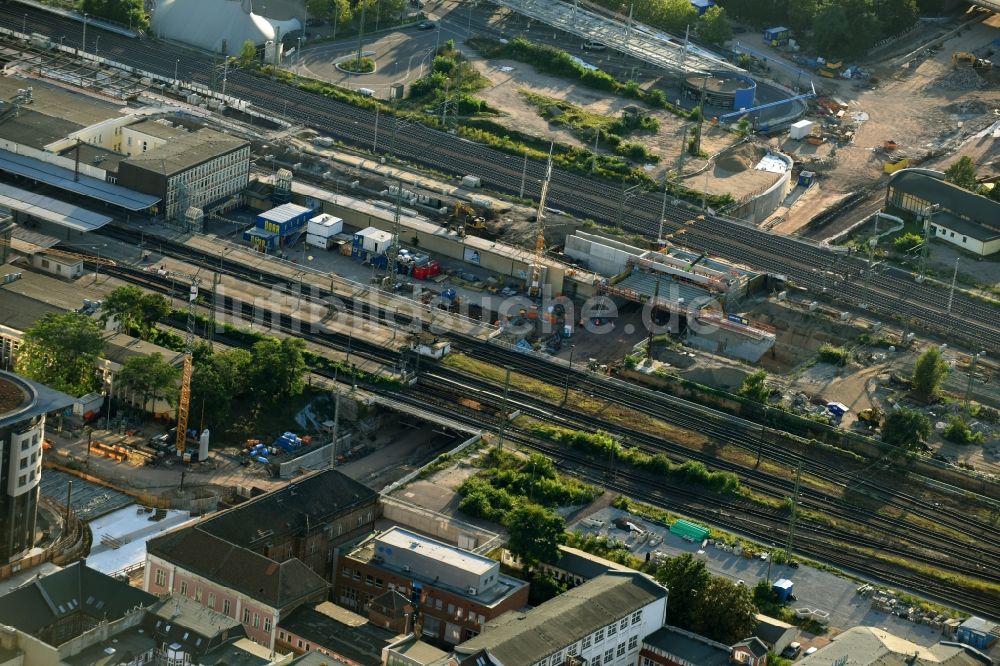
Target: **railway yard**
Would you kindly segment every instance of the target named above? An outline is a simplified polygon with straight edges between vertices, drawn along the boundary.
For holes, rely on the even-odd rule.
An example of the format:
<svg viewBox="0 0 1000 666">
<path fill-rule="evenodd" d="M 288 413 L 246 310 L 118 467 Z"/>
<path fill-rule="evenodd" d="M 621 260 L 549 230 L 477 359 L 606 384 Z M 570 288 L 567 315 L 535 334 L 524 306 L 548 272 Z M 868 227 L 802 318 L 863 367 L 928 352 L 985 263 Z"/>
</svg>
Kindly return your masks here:
<svg viewBox="0 0 1000 666">
<path fill-rule="evenodd" d="M 506 538 L 512 527 L 469 509 L 467 480 L 487 483 L 509 452 L 531 477 L 514 504 L 540 502 L 569 526 L 572 545 L 596 536 L 625 562 L 655 572 L 658 539 L 671 556 L 687 552 L 739 586 L 801 575 L 806 608 L 795 621 L 819 648 L 860 621 L 885 624 L 921 645 L 952 640 L 959 622 L 972 615 L 1000 623 L 1000 315 L 996 218 L 973 221 L 958 213 L 962 197 L 976 197 L 968 208 L 989 218 L 1000 197 L 955 193 L 945 169 L 960 153 L 936 154 L 901 177 L 845 148 L 842 171 L 818 192 L 811 184 L 785 124 L 751 134 L 776 116 L 759 112 L 744 139 L 723 100 L 705 133 L 707 148 L 672 170 L 670 151 L 685 151 L 691 126 L 660 107 L 652 144 L 660 165 L 630 165 L 650 182 L 613 180 L 545 161 L 471 140 L 388 100 L 391 75 L 379 73 L 377 93 L 312 93 L 296 77 L 302 59 L 310 76 L 354 52 L 354 37 L 302 49 L 282 73 L 127 29 L 16 2 L 0 3 L 0 54 L 4 67 L 0 141 L 0 235 L 0 368 L 21 373 L 25 331 L 53 313 L 77 312 L 127 340 L 99 366 L 99 388 L 49 420 L 45 464 L 54 479 L 41 493 L 56 507 L 74 477 L 81 493 L 170 510 L 169 526 L 274 491 L 311 470 L 335 468 L 417 515 Z M 486 122 L 509 122 L 545 143 L 572 135 L 532 114 L 531 94 L 557 95 L 598 116 L 635 106 L 582 88 L 561 92 L 559 77 L 514 60 L 492 60 L 465 42 L 474 35 L 503 44 L 515 34 L 586 56 L 623 79 L 626 72 L 679 97 L 687 79 L 589 41 L 517 21 L 506 3 L 412 2 L 397 18 L 403 25 L 371 37 L 378 67 L 411 87 L 414 57 L 429 65 L 444 36 L 486 81 L 490 104 L 518 108 Z M 258 354 L 270 339 L 300 341 L 298 388 L 284 403 L 241 393 L 222 424 L 191 399 L 192 380 L 221 353 Z M 129 356 L 155 353 L 173 365 L 178 377 L 162 395 L 115 389 Z M 101 315 L 126 286 L 163 297 L 163 312 L 144 329 Z M 593 493 L 585 503 L 544 504 L 534 468 L 543 459 Z M 977 41 L 993 33 L 995 21 L 956 16 L 946 25 L 922 26 L 906 39 L 959 39 L 966 21 Z M 109 569 L 141 587 L 144 551 L 128 549 Z M 799 92 L 769 78 L 754 82 L 764 107 Z M 704 526 L 705 539 L 670 540 L 677 520 Z M 687 173 L 684 188 L 707 188 L 700 204 L 667 185 Z M 105 518 L 96 553 L 122 547 Z M 893 416 L 924 424 L 893 441 Z M 920 76 L 946 77 L 949 60 L 940 54 Z M 922 393 L 921 365 L 936 358 L 934 386 Z M 366 79 L 335 72 L 336 85 L 363 90 Z M 709 205 L 707 197 L 736 193 L 725 214 Z M 186 150 L 197 155 L 188 181 L 181 174 Z M 812 241 L 826 223 L 843 237 Z M 191 185 L 205 170 L 219 174 L 208 186 Z M 849 179 L 867 168 L 871 188 Z M 907 186 L 906 174 L 936 181 Z M 816 89 L 801 104 L 814 110 Z M 773 211 L 758 216 L 757 199 Z"/>
</svg>

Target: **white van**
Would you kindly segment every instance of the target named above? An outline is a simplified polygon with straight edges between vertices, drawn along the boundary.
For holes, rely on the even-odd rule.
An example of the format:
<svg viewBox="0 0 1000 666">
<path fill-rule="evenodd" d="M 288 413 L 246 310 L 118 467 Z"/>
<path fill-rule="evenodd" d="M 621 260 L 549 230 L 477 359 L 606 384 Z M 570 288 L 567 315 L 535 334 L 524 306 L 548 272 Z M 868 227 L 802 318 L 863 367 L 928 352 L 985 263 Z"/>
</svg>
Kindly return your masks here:
<svg viewBox="0 0 1000 666">
<path fill-rule="evenodd" d="M 366 97 L 374 97 L 375 93 L 374 89 L 366 88 L 359 88 L 358 93 Z"/>
<path fill-rule="evenodd" d="M 582 45 L 582 49 L 589 51 L 603 51 L 607 49 L 606 45 L 600 42 L 593 40 L 589 40 Z"/>
</svg>

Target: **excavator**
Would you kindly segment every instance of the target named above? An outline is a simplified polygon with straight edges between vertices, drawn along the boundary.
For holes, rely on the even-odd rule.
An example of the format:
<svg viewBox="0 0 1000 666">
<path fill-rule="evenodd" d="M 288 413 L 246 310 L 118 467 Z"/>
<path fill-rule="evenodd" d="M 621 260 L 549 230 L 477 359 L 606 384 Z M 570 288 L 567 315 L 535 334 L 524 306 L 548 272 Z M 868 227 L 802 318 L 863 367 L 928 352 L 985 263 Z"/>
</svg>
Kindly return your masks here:
<svg viewBox="0 0 1000 666">
<path fill-rule="evenodd" d="M 457 199 L 449 221 L 451 225 L 459 226 L 463 226 L 467 229 L 481 230 L 486 229 L 485 218 L 478 215 L 476 210 L 471 206 Z"/>
<path fill-rule="evenodd" d="M 953 69 L 957 69 L 961 66 L 970 66 L 975 69 L 984 70 L 990 70 L 992 66 L 991 60 L 980 58 L 971 52 L 959 51 L 952 54 Z"/>
</svg>

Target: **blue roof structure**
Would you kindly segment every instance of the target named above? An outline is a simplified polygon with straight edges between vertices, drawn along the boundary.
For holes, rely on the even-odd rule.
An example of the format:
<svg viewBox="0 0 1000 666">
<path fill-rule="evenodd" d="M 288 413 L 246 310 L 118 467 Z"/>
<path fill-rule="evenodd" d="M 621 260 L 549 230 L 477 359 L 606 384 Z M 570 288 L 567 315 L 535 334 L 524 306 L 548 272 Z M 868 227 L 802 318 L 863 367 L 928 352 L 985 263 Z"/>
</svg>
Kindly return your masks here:
<svg viewBox="0 0 1000 666">
<path fill-rule="evenodd" d="M 78 231 L 87 232 L 97 229 L 111 222 L 113 218 L 56 199 L 4 184 L 0 184 L 0 206 L 21 212 L 36 218 Z"/>
<path fill-rule="evenodd" d="M 142 193 L 89 176 L 81 174 L 76 180 L 72 170 L 29 157 L 0 149 L 0 170 L 19 175 L 57 188 L 133 211 L 142 211 L 158 203 L 160 198 Z"/>
</svg>

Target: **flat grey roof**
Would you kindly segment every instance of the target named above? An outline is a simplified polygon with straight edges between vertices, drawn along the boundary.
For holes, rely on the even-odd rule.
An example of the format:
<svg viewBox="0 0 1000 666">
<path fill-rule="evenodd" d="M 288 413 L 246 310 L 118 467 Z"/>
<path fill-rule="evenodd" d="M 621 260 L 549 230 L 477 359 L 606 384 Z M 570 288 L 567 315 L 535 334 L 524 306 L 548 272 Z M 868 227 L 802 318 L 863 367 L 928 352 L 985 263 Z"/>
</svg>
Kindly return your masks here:
<svg viewBox="0 0 1000 666">
<path fill-rule="evenodd" d="M 154 120 L 146 120 L 126 126 L 128 129 L 143 133 L 151 136 L 168 140 L 180 137 L 188 133 L 183 127 L 176 127 L 172 124 L 168 124 Z"/>
<path fill-rule="evenodd" d="M 0 137 L 31 147 L 39 149 L 52 142 L 61 139 L 83 127 L 78 123 L 32 110 L 23 105 L 19 110 L 16 117 L 6 119 L 0 126 Z M 0 108 L 5 109 L 9 106 L 5 104 Z"/>
<path fill-rule="evenodd" d="M 81 195 L 133 211 L 139 211 L 147 209 L 161 200 L 157 197 L 134 191 L 93 177 L 80 174 L 78 180 L 74 180 L 74 174 L 72 170 L 4 150 L 0 150 L 0 170 L 5 171 Z"/>
<path fill-rule="evenodd" d="M 678 299 L 683 298 L 685 304 L 690 304 L 694 299 L 709 297 L 708 291 L 689 284 L 673 280 L 666 276 L 659 276 L 641 271 L 635 271 L 613 286 L 620 289 L 630 289 L 646 297 L 651 301 L 656 291 L 656 282 L 660 282 L 658 297 L 659 303 L 679 304 Z"/>
<path fill-rule="evenodd" d="M 394 527 L 388 531 L 376 537 L 377 544 L 414 552 L 424 557 L 441 562 L 449 566 L 478 575 L 485 574 L 497 566 L 497 562 L 476 554 L 398 527 Z"/>
<path fill-rule="evenodd" d="M 77 231 L 86 232 L 95 230 L 111 222 L 113 218 L 50 197 L 0 183 L 0 206 L 21 212 Z"/>
<path fill-rule="evenodd" d="M 670 626 L 664 626 L 643 639 L 643 643 L 664 651 L 687 662 L 697 664 L 701 666 L 726 666 L 729 662 L 730 650 L 704 638 L 699 637 Z"/>
<path fill-rule="evenodd" d="M 229 153 L 249 145 L 249 141 L 210 129 L 203 128 L 193 132 L 187 132 L 174 138 L 168 139 L 167 143 L 122 161 L 120 165 L 129 165 L 165 176 L 170 176 L 201 164 L 209 160 Z"/>
<path fill-rule="evenodd" d="M 934 214 L 932 223 L 935 225 L 982 242 L 988 242 L 1000 238 L 1000 226 L 994 228 L 959 217 L 947 211 L 940 211 Z M 932 235 L 931 238 L 937 237 L 946 238 L 942 235 Z"/>
</svg>

